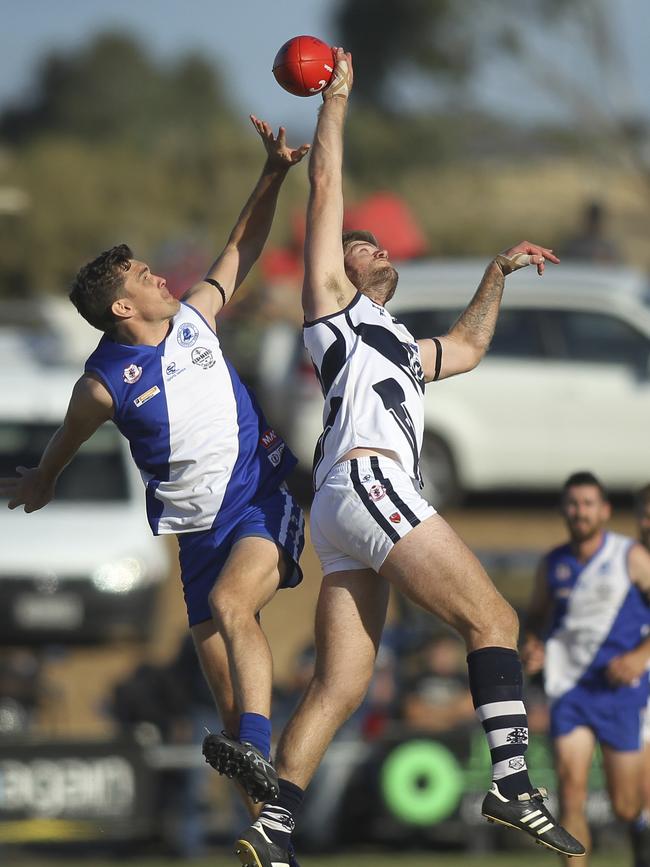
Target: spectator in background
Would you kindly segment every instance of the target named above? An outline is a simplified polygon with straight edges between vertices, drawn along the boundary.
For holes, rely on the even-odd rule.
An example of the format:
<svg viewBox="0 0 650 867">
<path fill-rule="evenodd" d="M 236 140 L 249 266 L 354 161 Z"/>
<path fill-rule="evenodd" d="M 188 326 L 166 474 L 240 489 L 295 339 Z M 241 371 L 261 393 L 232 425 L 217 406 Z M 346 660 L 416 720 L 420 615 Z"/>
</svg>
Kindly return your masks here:
<svg viewBox="0 0 650 867">
<path fill-rule="evenodd" d="M 588 777 L 596 742 L 600 743 L 611 802 L 616 817 L 628 824 L 635 855 L 635 867 L 650 867 L 650 828 L 642 812 L 641 797 L 642 762 L 640 713 L 649 698 L 646 668 L 650 659 L 650 608 L 650 554 L 634 540 L 606 529 L 611 513 L 608 496 L 600 481 L 590 472 L 574 473 L 563 486 L 562 509 L 569 536 L 568 542 L 550 551 L 540 562 L 530 606 L 522 655 L 528 673 L 535 674 L 543 665 L 546 692 L 551 702 L 551 728 L 562 813 L 561 822 L 589 848 L 589 833 L 585 813 Z"/>
<path fill-rule="evenodd" d="M 561 254 L 567 259 L 573 259 L 589 261 L 596 263 L 620 263 L 623 258 L 617 244 L 606 234 L 606 208 L 600 201 L 591 201 L 586 204 L 583 212 L 581 229 L 578 233 L 567 240 Z"/>
<path fill-rule="evenodd" d="M 638 493 L 636 499 L 636 511 L 640 543 L 650 552 L 650 484 L 646 484 Z M 646 708 L 643 732 L 643 794 L 644 808 L 647 819 L 650 823 L 650 699 Z"/>
<path fill-rule="evenodd" d="M 443 732 L 466 725 L 474 725 L 475 714 L 467 677 L 464 648 L 460 640 L 454 634 L 443 632 L 428 637 L 416 653 L 414 670 L 407 675 L 400 706 L 400 715 L 406 727 L 429 732 Z"/>
</svg>

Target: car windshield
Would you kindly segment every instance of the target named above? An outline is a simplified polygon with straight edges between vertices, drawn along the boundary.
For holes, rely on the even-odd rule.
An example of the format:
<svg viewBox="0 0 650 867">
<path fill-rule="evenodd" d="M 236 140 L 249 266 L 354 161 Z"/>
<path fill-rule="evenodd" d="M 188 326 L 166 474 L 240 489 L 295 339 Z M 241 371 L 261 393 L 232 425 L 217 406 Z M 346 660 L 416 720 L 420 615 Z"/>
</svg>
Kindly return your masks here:
<svg viewBox="0 0 650 867">
<path fill-rule="evenodd" d="M 119 439 L 119 433 L 112 424 L 105 424 L 83 445 L 71 463 L 62 473 L 57 483 L 56 501 L 110 502 L 125 501 L 129 498 L 127 469 L 125 465 L 125 454 Z M 16 466 L 34 467 L 38 464 L 43 450 L 57 428 L 56 424 L 6 420 L 0 422 L 0 477 L 14 476 Z"/>
</svg>

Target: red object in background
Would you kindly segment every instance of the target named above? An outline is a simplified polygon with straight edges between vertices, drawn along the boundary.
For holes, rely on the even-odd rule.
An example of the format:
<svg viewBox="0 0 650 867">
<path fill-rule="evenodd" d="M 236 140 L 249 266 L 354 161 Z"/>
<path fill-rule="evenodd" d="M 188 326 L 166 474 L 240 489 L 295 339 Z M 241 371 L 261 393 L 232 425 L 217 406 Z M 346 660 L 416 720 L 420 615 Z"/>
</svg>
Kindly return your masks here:
<svg viewBox="0 0 650 867">
<path fill-rule="evenodd" d="M 303 35 L 290 39 L 279 49 L 273 64 L 273 73 L 278 83 L 287 91 L 297 96 L 306 97 L 320 93 L 330 82 L 335 64 L 333 49 L 323 41 L 315 37 Z"/>
<path fill-rule="evenodd" d="M 356 205 L 346 208 L 344 215 L 344 231 L 355 229 L 371 231 L 377 238 L 380 244 L 387 249 L 390 259 L 397 261 L 420 257 L 428 251 L 426 238 L 405 202 L 397 196 L 383 192 L 374 195 Z M 303 273 L 303 252 L 306 230 L 305 212 L 301 209 L 294 212 L 291 219 L 291 241 L 287 247 L 279 248 L 268 247 L 263 254 L 261 261 L 262 272 L 265 280 L 271 283 L 278 280 L 293 281 L 299 286 Z"/>
<path fill-rule="evenodd" d="M 386 192 L 381 192 L 370 197 L 359 204 L 346 208 L 344 216 L 344 231 L 349 231 L 354 229 L 370 231 L 376 236 L 381 247 L 386 248 L 391 260 L 400 260 L 414 258 L 424 255 L 428 249 L 426 238 L 405 202 L 397 196 Z"/>
<path fill-rule="evenodd" d="M 260 265 L 264 280 L 271 283 L 279 281 L 300 282 L 302 275 L 303 262 L 301 256 L 293 248 L 278 248 L 268 247 L 261 258 Z"/>
</svg>

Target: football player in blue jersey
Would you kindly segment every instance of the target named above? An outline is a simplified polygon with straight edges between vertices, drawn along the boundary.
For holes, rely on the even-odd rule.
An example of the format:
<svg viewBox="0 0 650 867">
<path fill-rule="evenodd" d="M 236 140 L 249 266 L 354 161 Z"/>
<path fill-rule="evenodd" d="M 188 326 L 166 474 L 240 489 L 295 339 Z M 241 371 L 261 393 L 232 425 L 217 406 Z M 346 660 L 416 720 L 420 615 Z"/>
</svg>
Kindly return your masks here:
<svg viewBox="0 0 650 867">
<path fill-rule="evenodd" d="M 638 525 L 639 539 L 642 545 L 650 552 L 650 484 L 643 487 L 636 495 L 636 513 Z M 645 713 L 643 732 L 643 800 L 646 819 L 650 822 L 650 698 Z M 650 853 L 647 856 L 650 861 Z"/>
<path fill-rule="evenodd" d="M 104 334 L 73 390 L 65 419 L 45 449 L 37 468 L 17 467 L 17 477 L 0 479 L 0 496 L 8 498 L 10 510 L 22 506 L 28 514 L 45 506 L 55 495 L 56 480 L 82 444 L 104 423 L 111 419 L 130 442 L 132 453 L 145 483 L 147 516 L 153 532 L 178 534 L 181 572 L 190 626 L 202 666 L 227 732 L 209 735 L 204 742 L 205 759 L 229 776 L 236 776 L 253 801 L 265 800 L 277 791 L 277 776 L 270 762 L 272 657 L 258 614 L 280 587 L 294 587 L 302 578 L 298 561 L 304 541 L 302 512 L 284 482 L 296 462 L 280 436 L 267 424 L 254 398 L 221 353 L 216 326 L 217 317 L 259 257 L 270 231 L 279 193 L 288 171 L 302 160 L 310 146 L 289 147 L 283 127 L 276 135 L 266 122 L 250 116 L 267 154 L 263 170 L 223 249 L 202 279 L 179 301 L 169 293 L 164 277 L 157 275 L 125 245 L 113 247 L 80 269 L 69 296 L 83 317 Z"/>
<path fill-rule="evenodd" d="M 607 493 L 598 478 L 589 472 L 576 472 L 565 482 L 561 504 L 570 540 L 546 554 L 540 562 L 528 615 L 522 654 L 528 673 L 535 674 L 543 668 L 546 692 L 551 702 L 551 736 L 553 740 L 563 824 L 589 847 L 589 831 L 585 814 L 588 777 L 596 742 L 600 744 L 609 792 L 615 816 L 628 824 L 635 854 L 635 867 L 650 867 L 650 831 L 642 807 L 642 712 L 648 700 L 647 666 L 650 661 L 650 553 L 634 539 L 606 530 L 611 511 Z"/>
</svg>

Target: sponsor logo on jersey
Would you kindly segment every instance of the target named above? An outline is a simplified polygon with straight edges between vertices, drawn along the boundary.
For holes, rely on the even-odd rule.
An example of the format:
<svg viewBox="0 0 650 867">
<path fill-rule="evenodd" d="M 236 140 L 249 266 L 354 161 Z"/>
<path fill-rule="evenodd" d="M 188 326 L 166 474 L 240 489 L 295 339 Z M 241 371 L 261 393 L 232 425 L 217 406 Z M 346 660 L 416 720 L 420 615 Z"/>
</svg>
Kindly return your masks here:
<svg viewBox="0 0 650 867">
<path fill-rule="evenodd" d="M 154 386 L 133 400 L 133 402 L 138 408 L 161 392 L 158 386 Z"/>
<path fill-rule="evenodd" d="M 124 382 L 128 384 L 132 384 L 136 382 L 141 378 L 142 372 L 142 367 L 135 364 L 131 364 L 123 370 L 123 378 Z"/>
<path fill-rule="evenodd" d="M 193 363 L 205 369 L 208 369 L 214 366 L 215 360 L 211 349 L 203 347 L 197 347 L 192 350 L 191 357 Z"/>
<path fill-rule="evenodd" d="M 401 522 L 401 516 L 399 512 L 394 512 L 389 516 L 389 520 L 393 523 L 397 524 Z"/>
<path fill-rule="evenodd" d="M 182 323 L 177 330 L 177 340 L 180 345 L 187 348 L 193 346 L 197 341 L 199 333 L 198 328 L 192 323 Z"/>
<path fill-rule="evenodd" d="M 260 443 L 266 450 L 268 459 L 275 468 L 280 464 L 285 446 L 285 444 L 273 429 L 269 429 L 264 432 L 260 438 Z"/>
<path fill-rule="evenodd" d="M 267 450 L 271 448 L 276 444 L 278 440 L 278 435 L 273 429 L 269 429 L 263 433 L 260 439 L 261 443 Z"/>
<path fill-rule="evenodd" d="M 167 365 L 165 369 L 165 373 L 167 381 L 169 381 L 179 374 L 185 370 L 185 367 L 179 368 L 176 363 L 177 362 L 172 361 Z"/>
<path fill-rule="evenodd" d="M 369 486 L 368 493 L 370 497 L 373 501 L 378 501 L 382 499 L 386 496 L 386 490 L 384 486 L 377 481 Z"/>
</svg>

